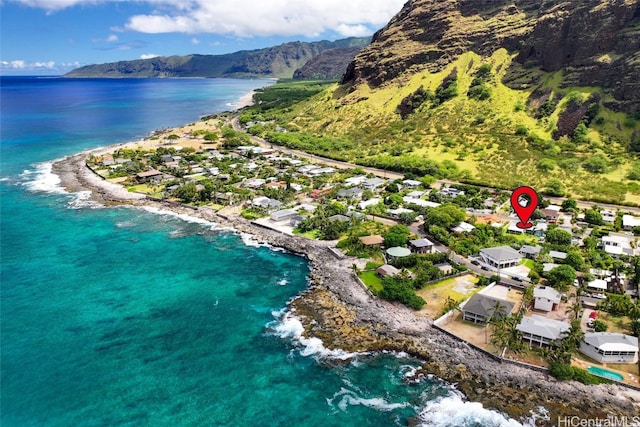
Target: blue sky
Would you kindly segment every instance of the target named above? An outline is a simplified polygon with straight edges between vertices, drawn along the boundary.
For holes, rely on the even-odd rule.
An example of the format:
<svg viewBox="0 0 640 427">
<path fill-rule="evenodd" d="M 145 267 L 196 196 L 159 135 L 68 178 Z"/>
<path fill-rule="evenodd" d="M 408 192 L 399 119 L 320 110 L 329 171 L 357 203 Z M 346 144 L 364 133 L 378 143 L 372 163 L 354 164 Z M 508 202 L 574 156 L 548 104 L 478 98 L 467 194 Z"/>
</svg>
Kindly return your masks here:
<svg viewBox="0 0 640 427">
<path fill-rule="evenodd" d="M 369 35 L 386 24 L 391 17 L 400 10 L 405 0 L 130 0 L 0 0 L 0 74 L 52 75 L 61 74 L 82 65 L 171 55 L 200 54 L 219 54 L 271 46 L 294 40 L 311 41 Z"/>
</svg>

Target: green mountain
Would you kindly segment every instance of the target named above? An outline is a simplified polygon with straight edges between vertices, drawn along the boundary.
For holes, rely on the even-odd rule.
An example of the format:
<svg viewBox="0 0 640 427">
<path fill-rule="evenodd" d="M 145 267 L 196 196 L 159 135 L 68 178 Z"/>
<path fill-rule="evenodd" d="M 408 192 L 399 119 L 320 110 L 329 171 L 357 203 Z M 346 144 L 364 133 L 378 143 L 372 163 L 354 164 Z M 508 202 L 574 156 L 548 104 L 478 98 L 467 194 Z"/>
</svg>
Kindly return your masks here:
<svg viewBox="0 0 640 427">
<path fill-rule="evenodd" d="M 67 73 L 64 77 L 111 77 L 115 78 L 130 77 L 264 77 L 291 78 L 296 70 L 304 65 L 310 60 L 327 50 L 339 50 L 353 48 L 361 48 L 369 44 L 370 38 L 349 38 L 335 41 L 303 42 L 292 42 L 268 48 L 248 51 L 242 51 L 221 55 L 194 55 L 163 57 L 84 66 Z M 342 62 L 348 63 L 357 52 L 346 50 L 347 57 Z"/>
<path fill-rule="evenodd" d="M 587 199 L 640 205 L 640 0 L 541 1 L 537 0 L 410 0 L 350 63 L 340 85 L 335 85 L 302 102 L 280 110 L 267 111 L 259 104 L 254 109 L 255 119 L 275 118 L 272 124 L 254 130 L 274 142 L 365 165 L 377 166 L 420 176 L 427 175 L 506 188 L 527 184 L 549 195 L 569 195 Z M 272 131 L 276 125 L 290 130 L 286 133 Z"/>
</svg>

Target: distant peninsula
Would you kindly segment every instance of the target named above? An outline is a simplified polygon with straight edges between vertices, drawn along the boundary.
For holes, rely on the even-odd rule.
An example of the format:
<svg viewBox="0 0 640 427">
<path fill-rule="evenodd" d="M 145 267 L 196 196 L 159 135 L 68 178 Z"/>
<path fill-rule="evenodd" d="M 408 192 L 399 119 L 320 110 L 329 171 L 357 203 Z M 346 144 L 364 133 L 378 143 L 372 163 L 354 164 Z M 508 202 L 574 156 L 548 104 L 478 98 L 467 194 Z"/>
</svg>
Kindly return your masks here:
<svg viewBox="0 0 640 427">
<path fill-rule="evenodd" d="M 247 50 L 221 55 L 203 55 L 195 54 L 183 56 L 155 57 L 153 58 L 89 65 L 72 70 L 63 77 L 72 78 L 121 78 L 202 77 L 214 78 L 218 77 L 250 78 L 293 78 L 295 73 L 297 78 L 310 75 L 315 78 L 340 79 L 347 65 L 361 49 L 368 45 L 371 37 L 353 37 L 334 41 L 302 42 L 291 42 L 272 47 L 254 50 Z M 296 72 L 320 54 L 323 59 L 317 69 L 313 69 L 313 61 L 302 73 Z"/>
</svg>

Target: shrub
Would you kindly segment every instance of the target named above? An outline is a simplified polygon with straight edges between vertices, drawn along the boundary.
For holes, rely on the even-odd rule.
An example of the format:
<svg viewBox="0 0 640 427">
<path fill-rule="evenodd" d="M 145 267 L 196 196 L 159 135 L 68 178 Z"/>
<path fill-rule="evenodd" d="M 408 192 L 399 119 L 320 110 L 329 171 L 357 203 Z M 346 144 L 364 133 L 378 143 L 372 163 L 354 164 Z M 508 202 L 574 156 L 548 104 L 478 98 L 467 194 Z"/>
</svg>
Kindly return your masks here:
<svg viewBox="0 0 640 427">
<path fill-rule="evenodd" d="M 595 155 L 585 160 L 582 165 L 584 169 L 592 173 L 602 174 L 606 172 L 608 167 L 608 163 L 605 157 L 601 155 Z"/>
<path fill-rule="evenodd" d="M 516 126 L 515 135 L 522 136 L 527 136 L 529 131 L 528 132 L 528 128 L 524 125 L 519 124 L 519 125 Z"/>
<path fill-rule="evenodd" d="M 605 383 L 609 382 L 594 375 L 585 370 L 562 363 L 551 363 L 549 367 L 549 373 L 557 379 L 562 381 L 571 380 L 575 380 L 587 385 L 593 385 Z"/>
<path fill-rule="evenodd" d="M 608 328 L 607 324 L 604 321 L 600 320 L 595 320 L 593 323 L 593 328 L 595 331 L 596 332 L 605 332 Z"/>
</svg>

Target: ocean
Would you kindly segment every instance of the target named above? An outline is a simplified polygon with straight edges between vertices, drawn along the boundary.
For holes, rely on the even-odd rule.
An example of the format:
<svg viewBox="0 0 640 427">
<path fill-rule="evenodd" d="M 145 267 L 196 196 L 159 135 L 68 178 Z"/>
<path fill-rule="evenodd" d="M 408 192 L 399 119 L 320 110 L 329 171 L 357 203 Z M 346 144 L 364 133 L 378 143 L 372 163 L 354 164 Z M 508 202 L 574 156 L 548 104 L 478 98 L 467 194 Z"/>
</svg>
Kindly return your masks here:
<svg viewBox="0 0 640 427">
<path fill-rule="evenodd" d="M 467 400 L 452 385 L 432 376 L 415 385 L 404 381 L 421 363 L 404 354 L 349 354 L 325 349 L 319 340 L 301 338 L 302 324 L 286 310 L 287 302 L 306 288 L 309 270 L 305 259 L 254 242 L 251 237 L 220 228 L 213 223 L 150 209 L 102 206 L 88 201 L 86 193 L 67 194 L 50 168 L 53 160 L 82 151 L 138 139 L 157 129 L 193 122 L 203 115 L 231 109 L 243 94 L 272 82 L 268 80 L 200 79 L 73 79 L 25 77 L 1 77 L 0 84 L 1 115 L 0 170 L 0 275 L 1 426 L 407 426 L 519 426 L 518 422 Z"/>
</svg>

